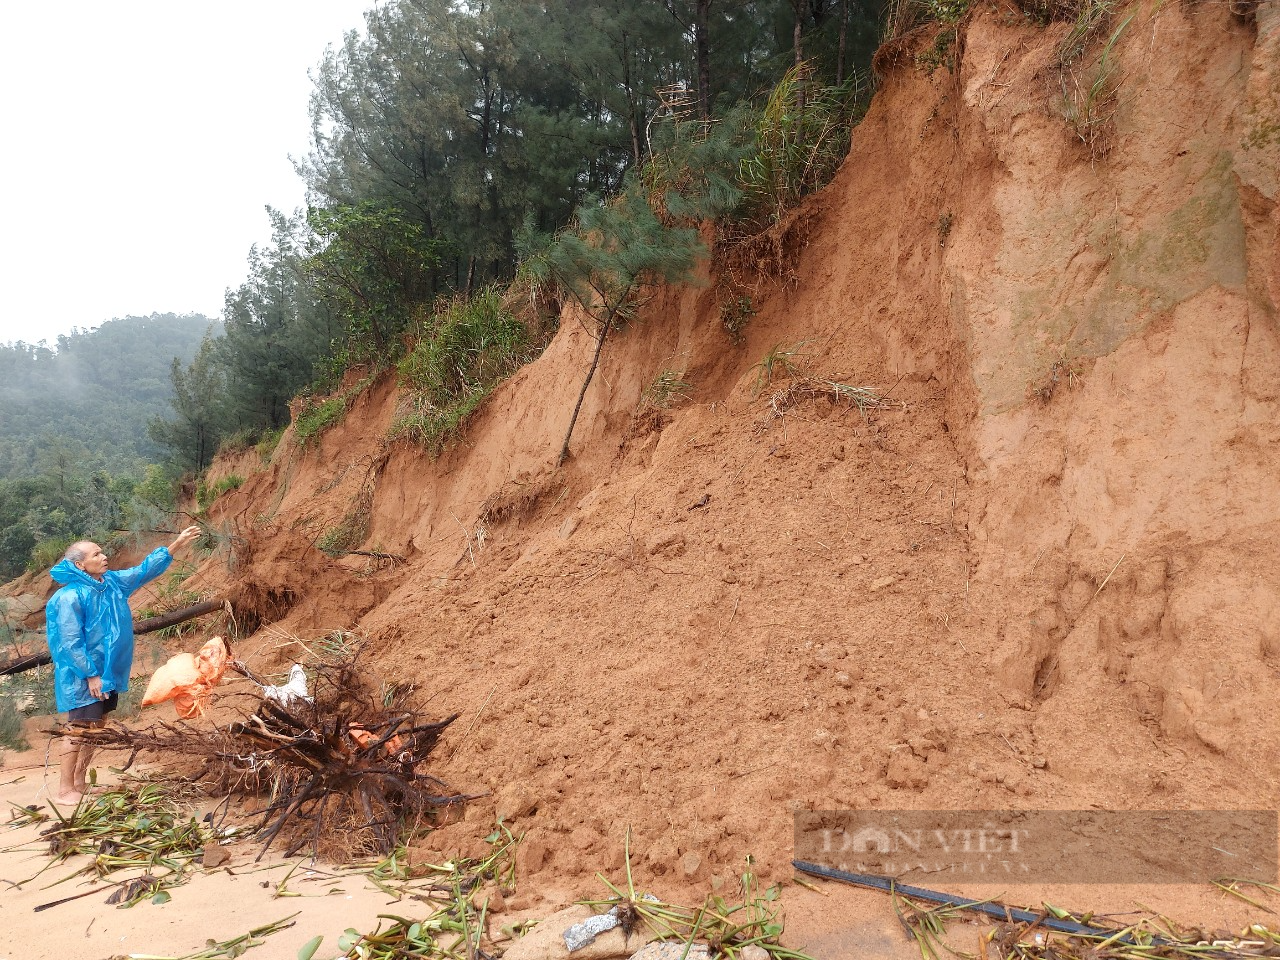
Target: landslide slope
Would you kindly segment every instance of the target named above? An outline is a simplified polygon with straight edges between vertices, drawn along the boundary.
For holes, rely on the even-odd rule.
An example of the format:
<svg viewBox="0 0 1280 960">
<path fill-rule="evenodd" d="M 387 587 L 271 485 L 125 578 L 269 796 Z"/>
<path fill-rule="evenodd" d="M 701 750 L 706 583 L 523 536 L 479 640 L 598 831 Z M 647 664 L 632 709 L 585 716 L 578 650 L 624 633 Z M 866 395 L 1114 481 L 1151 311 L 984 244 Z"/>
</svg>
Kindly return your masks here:
<svg viewBox="0 0 1280 960">
<path fill-rule="evenodd" d="M 298 655 L 288 641 L 346 628 L 362 636 L 367 661 L 398 682 L 413 682 L 441 713 L 462 711 L 436 772 L 458 788 L 494 794 L 476 805 L 479 819 L 503 812 L 529 831 L 522 868 L 572 877 L 618 862 L 628 825 L 641 874 L 732 875 L 750 851 L 768 876 L 786 873 L 794 810 L 839 807 L 1272 807 L 1280 803 L 1273 737 L 1280 649 L 1279 329 L 1280 5 L 1268 0 L 1239 16 L 1220 3 L 1142 3 L 1106 54 L 1115 68 L 1111 121 L 1086 129 L 1063 120 L 1063 83 L 1088 82 L 1120 17 L 1065 71 L 1057 59 L 1068 25 L 1034 27 L 1006 7 L 984 7 L 961 28 L 953 71 L 924 72 L 903 43 L 837 177 L 778 231 L 784 261 L 736 276 L 757 310 L 735 346 L 719 321 L 726 280 L 714 267 L 703 283 L 663 290 L 607 348 L 563 470 L 552 465 L 594 341 L 570 312 L 546 353 L 503 385 L 439 460 L 386 436 L 401 397 L 390 378 L 359 393 L 341 423 L 304 447 L 289 432 L 269 465 L 216 503 L 211 516 L 236 537 L 235 564 L 206 563 L 196 583 L 231 587 L 254 635 L 240 650 L 268 668 Z M 813 373 L 888 392 L 894 408 L 865 415 L 824 398 L 772 405 L 760 363 L 782 343 Z M 370 549 L 408 558 L 392 565 L 362 556 L 329 560 L 314 542 L 343 523 Z M 682 370 L 689 397 L 664 411 L 644 408 L 641 393 L 664 370 Z"/>
</svg>

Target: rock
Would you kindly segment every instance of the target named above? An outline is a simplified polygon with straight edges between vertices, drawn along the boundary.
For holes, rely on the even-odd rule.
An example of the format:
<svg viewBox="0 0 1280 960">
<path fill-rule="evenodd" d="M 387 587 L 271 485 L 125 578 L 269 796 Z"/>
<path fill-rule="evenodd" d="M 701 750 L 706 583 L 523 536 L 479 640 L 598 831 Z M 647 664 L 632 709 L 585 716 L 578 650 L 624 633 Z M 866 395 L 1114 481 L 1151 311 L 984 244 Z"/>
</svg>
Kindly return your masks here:
<svg viewBox="0 0 1280 960">
<path fill-rule="evenodd" d="M 215 869 L 230 860 L 230 854 L 225 848 L 216 843 L 206 843 L 203 848 L 202 862 L 205 869 Z"/>
<path fill-rule="evenodd" d="M 837 685 L 843 688 L 849 688 L 852 684 L 852 679 L 848 673 L 842 671 L 835 674 L 834 679 Z"/>
<path fill-rule="evenodd" d="M 769 960 L 769 954 L 767 950 L 757 944 L 752 944 L 742 948 L 739 954 L 740 960 Z"/>
<path fill-rule="evenodd" d="M 517 846 L 517 869 L 520 876 L 525 877 L 535 874 L 542 868 L 547 859 L 548 848 L 545 842 L 538 838 L 527 838 Z M 513 905 L 513 909 L 519 909 Z"/>
<path fill-rule="evenodd" d="M 691 879 L 695 878 L 702 866 L 702 857 L 694 851 L 688 851 L 679 858 L 679 868 L 685 877 Z"/>
<path fill-rule="evenodd" d="M 579 518 L 571 516 L 567 518 L 562 524 L 559 530 L 559 537 L 563 540 L 568 540 L 577 528 L 580 522 Z"/>
<path fill-rule="evenodd" d="M 597 915 L 587 906 L 576 905 L 560 911 L 543 920 L 527 934 L 511 944 L 503 955 L 505 960 L 604 960 L 630 956 L 636 948 L 648 942 L 642 926 L 628 938 L 618 926 L 597 935 L 592 942 L 571 953 L 565 944 L 564 933 L 574 926 Z"/>
<path fill-rule="evenodd" d="M 899 578 L 895 575 L 891 575 L 879 578 L 871 583 L 869 587 L 869 592 L 877 592 L 895 584 Z"/>
<path fill-rule="evenodd" d="M 690 960 L 709 960 L 709 950 L 707 946 L 702 944 L 694 944 L 689 947 L 686 955 L 686 944 L 681 942 L 667 941 L 649 943 L 642 947 L 632 956 L 632 960 L 680 960 L 683 956 Z M 742 952 L 742 956 L 746 957 L 746 951 L 754 947 L 746 947 Z"/>
</svg>

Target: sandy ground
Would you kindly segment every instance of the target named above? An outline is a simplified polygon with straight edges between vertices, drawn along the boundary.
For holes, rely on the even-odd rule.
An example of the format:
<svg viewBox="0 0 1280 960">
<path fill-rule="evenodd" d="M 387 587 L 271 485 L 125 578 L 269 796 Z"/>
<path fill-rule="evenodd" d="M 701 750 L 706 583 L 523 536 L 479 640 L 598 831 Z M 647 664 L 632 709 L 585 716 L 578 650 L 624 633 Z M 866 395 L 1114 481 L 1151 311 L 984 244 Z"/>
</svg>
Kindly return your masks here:
<svg viewBox="0 0 1280 960">
<path fill-rule="evenodd" d="M 214 870 L 195 869 L 188 883 L 171 890 L 171 901 L 159 905 L 145 901 L 125 910 L 104 904 L 110 890 L 103 883 L 74 875 L 88 860 L 76 857 L 31 878 L 49 863 L 38 835 L 44 824 L 20 827 L 0 827 L 0 925 L 8 935 L 0 945 L 0 960 L 96 960 L 121 956 L 182 957 L 202 949 L 208 939 L 223 941 L 275 921 L 292 918 L 292 926 L 267 938 L 251 955 L 263 958 L 290 958 L 317 934 L 325 938 L 317 957 L 337 957 L 337 938 L 350 926 L 367 933 L 377 927 L 379 913 L 416 917 L 412 900 L 397 902 L 362 875 L 300 858 L 286 861 L 269 856 L 256 864 L 257 847 L 249 840 L 229 845 L 230 861 Z M 787 923 L 784 942 L 821 960 L 858 957 L 903 960 L 919 956 L 918 947 L 906 938 L 886 894 L 816 881 L 817 891 L 784 882 L 781 900 Z M 992 898 L 1033 908 L 1043 902 L 1115 915 L 1153 913 L 1213 932 L 1232 935 L 1250 924 L 1275 918 L 1203 885 L 1102 886 L 1031 884 L 1002 888 L 990 885 L 941 883 L 938 888 L 977 900 Z M 519 919 L 545 917 L 580 898 L 606 894 L 600 882 L 584 883 L 579 875 L 560 883 L 541 875 L 534 884 L 521 885 L 505 910 L 494 916 L 491 930 Z M 0 767 L 0 801 L 5 805 L 48 804 L 42 749 L 6 754 Z M 951 942 L 959 949 L 976 952 L 987 925 L 956 922 L 951 927 Z M 84 892 L 97 884 L 103 891 L 34 913 L 36 907 Z M 290 896 L 276 897 L 276 888 L 285 878 Z M 103 769 L 101 780 L 109 784 L 117 779 Z M 656 884 L 659 896 L 671 894 Z"/>
<path fill-rule="evenodd" d="M 232 859 L 214 871 L 197 870 L 189 883 L 171 890 L 171 901 L 158 905 L 145 901 L 125 910 L 104 903 L 111 890 L 99 881 L 73 875 L 89 861 L 79 856 L 54 866 L 34 880 L 28 880 L 49 862 L 38 836 L 46 824 L 0 829 L 0 926 L 8 934 L 0 944 L 3 960 L 75 960 L 137 954 L 183 956 L 202 949 L 207 939 L 223 941 L 297 913 L 293 926 L 273 936 L 254 953 L 260 957 L 294 957 L 301 946 L 319 933 L 326 938 L 320 956 L 333 956 L 338 938 L 346 927 L 373 930 L 378 912 L 394 911 L 391 898 L 359 876 L 335 878 L 300 868 L 289 878 L 288 889 L 299 895 L 274 899 L 274 889 L 296 864 L 268 856 L 261 865 L 253 862 L 257 849 L 242 842 L 229 847 Z M 0 775 L 0 800 L 8 812 L 11 804 L 48 803 L 40 750 L 11 755 Z M 86 891 L 97 884 L 104 892 L 64 903 L 37 914 L 32 911 L 40 905 Z"/>
</svg>

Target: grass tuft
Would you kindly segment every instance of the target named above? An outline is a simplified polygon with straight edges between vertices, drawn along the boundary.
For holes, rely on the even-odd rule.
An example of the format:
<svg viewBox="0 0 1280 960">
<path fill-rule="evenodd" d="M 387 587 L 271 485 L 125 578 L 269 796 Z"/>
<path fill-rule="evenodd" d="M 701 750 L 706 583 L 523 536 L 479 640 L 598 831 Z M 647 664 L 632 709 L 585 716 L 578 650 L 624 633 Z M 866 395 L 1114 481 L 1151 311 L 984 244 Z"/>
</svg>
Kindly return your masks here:
<svg viewBox="0 0 1280 960">
<path fill-rule="evenodd" d="M 399 380 L 409 393 L 405 410 L 391 427 L 391 438 L 408 437 L 438 455 L 449 438 L 457 434 L 496 386 L 530 359 L 533 352 L 526 327 L 508 309 L 498 288 L 488 288 L 469 299 L 459 298 L 449 302 L 425 323 L 416 344 L 398 364 Z"/>
</svg>

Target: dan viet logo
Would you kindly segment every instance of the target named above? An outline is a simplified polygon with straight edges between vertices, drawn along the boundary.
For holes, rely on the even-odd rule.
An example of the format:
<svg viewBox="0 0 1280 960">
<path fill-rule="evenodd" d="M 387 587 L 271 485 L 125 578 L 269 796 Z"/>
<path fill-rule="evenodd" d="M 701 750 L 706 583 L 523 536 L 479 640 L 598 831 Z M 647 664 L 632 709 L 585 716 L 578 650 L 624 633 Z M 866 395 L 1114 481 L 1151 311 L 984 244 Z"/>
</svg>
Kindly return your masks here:
<svg viewBox="0 0 1280 960">
<path fill-rule="evenodd" d="M 994 877 L 1029 872 L 1029 865 L 1021 859 L 1030 830 L 984 822 L 975 826 L 927 829 L 869 824 L 852 831 L 843 826 L 825 827 L 818 831 L 818 849 L 822 861 L 845 871 L 881 873 L 890 875 L 913 871 L 960 873 Z"/>
<path fill-rule="evenodd" d="M 906 883 L 918 883 L 937 873 L 996 883 L 1200 883 L 1224 876 L 1246 875 L 1274 882 L 1280 845 L 1280 815 L 1274 810 L 1088 810 L 815 810 L 796 813 L 794 838 L 796 859 L 847 872 L 896 877 Z"/>
</svg>

